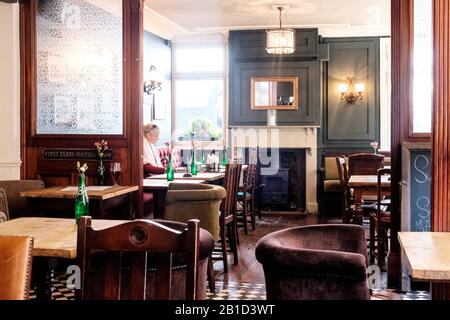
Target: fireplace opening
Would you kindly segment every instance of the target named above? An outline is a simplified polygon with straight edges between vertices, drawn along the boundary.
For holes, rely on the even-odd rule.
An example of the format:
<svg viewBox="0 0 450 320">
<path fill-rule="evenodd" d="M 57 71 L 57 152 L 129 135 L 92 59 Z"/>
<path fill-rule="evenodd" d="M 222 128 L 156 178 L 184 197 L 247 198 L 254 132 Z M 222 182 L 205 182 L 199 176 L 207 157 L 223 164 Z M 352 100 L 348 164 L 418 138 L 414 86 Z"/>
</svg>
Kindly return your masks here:
<svg viewBox="0 0 450 320">
<path fill-rule="evenodd" d="M 258 162 L 257 185 L 265 185 L 262 190 L 261 199 L 258 200 L 263 210 L 270 211 L 274 211 L 278 210 L 285 211 L 299 211 L 304 212 L 306 209 L 306 149 L 302 148 L 286 148 L 284 149 L 259 149 L 258 154 Z"/>
</svg>

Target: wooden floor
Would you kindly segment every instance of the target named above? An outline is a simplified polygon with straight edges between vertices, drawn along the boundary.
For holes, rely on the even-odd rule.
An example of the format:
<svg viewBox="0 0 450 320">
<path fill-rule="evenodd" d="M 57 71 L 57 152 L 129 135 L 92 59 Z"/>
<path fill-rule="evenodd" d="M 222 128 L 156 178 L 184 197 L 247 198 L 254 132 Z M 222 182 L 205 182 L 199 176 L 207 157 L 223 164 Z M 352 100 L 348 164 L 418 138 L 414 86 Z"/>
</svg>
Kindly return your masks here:
<svg viewBox="0 0 450 320">
<path fill-rule="evenodd" d="M 243 228 L 239 228 L 239 236 L 240 240 L 239 251 L 239 265 L 233 265 L 233 258 L 231 254 L 228 255 L 229 270 L 227 274 L 223 273 L 223 264 L 219 261 L 214 262 L 214 268 L 216 272 L 216 281 L 247 283 L 265 283 L 262 265 L 255 259 L 255 248 L 257 241 L 267 234 L 283 229 L 299 226 L 326 223 L 339 223 L 340 219 L 331 220 L 326 218 L 322 218 L 318 215 L 311 214 L 291 213 L 282 213 L 268 212 L 263 214 L 261 221 L 256 217 L 256 230 L 252 231 L 250 227 L 248 236 L 244 234 Z"/>
</svg>

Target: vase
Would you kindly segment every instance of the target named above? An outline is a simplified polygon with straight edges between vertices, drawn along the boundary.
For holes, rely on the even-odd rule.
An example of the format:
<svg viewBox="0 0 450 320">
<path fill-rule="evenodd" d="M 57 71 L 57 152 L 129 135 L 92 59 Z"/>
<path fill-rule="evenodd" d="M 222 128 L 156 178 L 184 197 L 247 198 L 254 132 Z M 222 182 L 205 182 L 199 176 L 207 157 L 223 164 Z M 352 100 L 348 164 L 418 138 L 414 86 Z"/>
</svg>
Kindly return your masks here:
<svg viewBox="0 0 450 320">
<path fill-rule="evenodd" d="M 105 167 L 104 167 L 102 159 L 99 160 L 98 171 L 98 185 L 100 186 L 104 186 L 105 180 Z"/>
<path fill-rule="evenodd" d="M 86 174 L 82 173 L 80 175 L 79 173 L 79 178 L 77 196 L 75 202 L 75 218 L 77 223 L 79 222 L 78 221 L 81 216 L 85 216 L 89 214 L 89 201 L 87 192 L 86 188 L 85 175 Z"/>
</svg>

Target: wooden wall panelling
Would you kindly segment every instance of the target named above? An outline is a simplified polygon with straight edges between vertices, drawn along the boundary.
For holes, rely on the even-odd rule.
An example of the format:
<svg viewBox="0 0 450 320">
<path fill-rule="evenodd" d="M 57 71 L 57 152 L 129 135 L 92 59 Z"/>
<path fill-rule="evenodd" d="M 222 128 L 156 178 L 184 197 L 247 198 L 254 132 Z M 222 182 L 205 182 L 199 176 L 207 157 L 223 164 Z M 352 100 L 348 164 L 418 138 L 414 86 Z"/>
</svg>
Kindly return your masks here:
<svg viewBox="0 0 450 320">
<path fill-rule="evenodd" d="M 328 147 L 355 148 L 368 148 L 371 141 L 379 141 L 380 135 L 380 125 L 379 68 L 379 37 L 375 38 L 342 38 L 324 39 L 330 46 L 330 59 L 327 65 L 327 93 L 325 97 L 323 127 L 323 144 Z M 343 101 L 338 90 L 338 85 L 345 82 L 348 77 L 353 77 L 355 82 L 362 82 L 365 86 L 363 100 L 359 101 L 354 105 L 350 105 Z"/>
<path fill-rule="evenodd" d="M 263 126 L 267 124 L 267 111 L 251 110 L 250 106 L 251 100 L 251 94 L 250 81 L 251 77 L 298 77 L 298 92 L 299 106 L 298 110 L 292 111 L 283 111 L 277 110 L 277 124 L 282 125 L 318 125 L 320 121 L 320 79 L 319 66 L 320 62 L 317 60 L 310 61 L 251 61 L 233 62 L 230 67 L 230 96 L 229 125 L 261 125 Z"/>
<path fill-rule="evenodd" d="M 448 129 L 450 126 L 450 17 L 450 4 L 448 0 L 434 0 L 434 87 L 434 105 L 433 122 L 432 145 L 432 161 L 433 165 L 432 170 L 432 209 L 431 213 L 432 231 L 439 232 L 450 232 L 450 214 L 449 210 L 450 206 L 449 200 L 450 190 L 450 133 Z M 450 300 L 450 284 L 432 284 L 432 298 L 435 300 Z"/>
<path fill-rule="evenodd" d="M 243 31 L 230 31 L 229 35 L 230 59 L 274 59 L 274 55 L 266 53 L 266 30 L 245 30 Z M 305 58 L 309 59 L 318 57 L 319 53 L 318 44 L 318 29 L 296 29 L 296 49 L 293 54 L 283 56 L 283 58 L 292 59 Z"/>
</svg>

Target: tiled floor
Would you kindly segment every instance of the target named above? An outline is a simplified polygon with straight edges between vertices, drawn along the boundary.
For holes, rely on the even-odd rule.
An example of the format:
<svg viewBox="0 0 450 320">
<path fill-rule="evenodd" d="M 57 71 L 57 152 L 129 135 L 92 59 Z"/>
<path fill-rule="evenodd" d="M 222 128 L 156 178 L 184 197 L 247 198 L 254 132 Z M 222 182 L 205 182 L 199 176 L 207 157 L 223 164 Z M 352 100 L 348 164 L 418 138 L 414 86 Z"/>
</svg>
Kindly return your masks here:
<svg viewBox="0 0 450 320">
<path fill-rule="evenodd" d="M 227 283 L 220 281 L 216 281 L 216 293 L 210 293 L 208 290 L 207 297 L 208 300 L 266 300 L 265 284 L 261 284 L 229 282 Z M 58 274 L 53 282 L 53 287 L 52 300 L 74 300 L 74 294 L 73 290 L 67 288 L 66 284 L 67 276 L 66 274 Z M 429 292 L 423 291 L 413 291 L 408 293 L 400 294 L 398 297 L 403 300 L 430 300 Z M 35 299 L 36 297 L 33 290 L 30 293 L 30 299 Z M 383 294 L 381 291 L 374 290 L 374 297 L 379 293 Z"/>
</svg>

